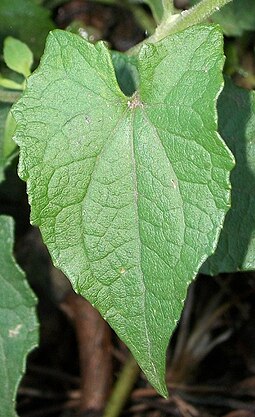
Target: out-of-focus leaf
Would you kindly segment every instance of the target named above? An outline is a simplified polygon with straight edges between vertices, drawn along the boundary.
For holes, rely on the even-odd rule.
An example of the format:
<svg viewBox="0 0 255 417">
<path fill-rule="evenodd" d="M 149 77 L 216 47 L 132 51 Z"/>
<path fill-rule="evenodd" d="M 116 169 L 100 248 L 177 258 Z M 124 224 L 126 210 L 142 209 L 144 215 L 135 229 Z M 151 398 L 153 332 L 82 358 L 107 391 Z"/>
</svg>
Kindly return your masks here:
<svg viewBox="0 0 255 417">
<path fill-rule="evenodd" d="M 48 10 L 37 4 L 32 0 L 0 0 L 0 46 L 1 48 L 4 40 L 7 36 L 12 36 L 26 43 L 32 50 L 36 58 L 40 58 L 43 51 L 46 37 L 49 31 L 53 29 L 54 25 L 50 18 L 50 14 Z"/>
<path fill-rule="evenodd" d="M 251 31 L 255 29 L 255 0 L 234 0 L 223 7 L 217 12 L 212 15 L 212 20 L 216 23 L 220 24 L 223 29 L 224 33 L 229 36 L 241 36 L 244 31 Z M 197 3 L 202 0 L 190 0 L 191 6 Z"/>
<path fill-rule="evenodd" d="M 242 270 L 251 270 L 255 269 L 255 93 L 237 87 L 229 80 L 228 80 L 219 98 L 218 103 L 219 130 L 221 135 L 233 153 L 236 159 L 236 166 L 231 174 L 232 194 L 232 203 L 231 208 L 227 214 L 215 254 L 208 259 L 202 268 L 202 272 L 213 275 L 225 272 L 234 272 Z"/>
<path fill-rule="evenodd" d="M 31 74 L 31 69 L 33 62 L 33 55 L 29 47 L 24 43 L 19 40 L 9 36 L 4 40 L 4 59 L 7 66 L 11 69 L 21 74 L 26 78 Z"/>
<path fill-rule="evenodd" d="M 5 88 L 8 89 L 19 90 L 23 90 L 24 88 L 24 86 L 23 85 L 16 82 L 10 79 L 4 78 L 0 75 L 0 86 Z"/>
</svg>

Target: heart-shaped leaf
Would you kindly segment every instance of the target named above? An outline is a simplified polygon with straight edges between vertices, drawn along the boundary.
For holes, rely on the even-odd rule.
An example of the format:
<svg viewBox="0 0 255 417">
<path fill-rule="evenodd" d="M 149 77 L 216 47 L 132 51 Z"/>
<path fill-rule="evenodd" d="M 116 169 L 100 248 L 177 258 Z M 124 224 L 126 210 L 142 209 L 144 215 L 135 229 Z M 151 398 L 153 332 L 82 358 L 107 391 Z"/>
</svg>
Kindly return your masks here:
<svg viewBox="0 0 255 417">
<path fill-rule="evenodd" d="M 222 37 L 219 28 L 210 26 L 197 26 L 167 38 L 156 45 L 144 44 L 137 58 L 137 67 L 141 84 L 133 97 L 126 97 L 119 88 L 109 52 L 103 43 L 92 45 L 75 35 L 56 30 L 49 35 L 45 52 L 39 69 L 29 79 L 27 91 L 15 107 L 14 113 L 18 126 L 16 141 L 21 146 L 20 176 L 28 182 L 28 193 L 32 209 L 31 220 L 38 225 L 55 263 L 70 278 L 76 291 L 85 296 L 101 313 L 131 350 L 146 375 L 159 392 L 166 396 L 164 377 L 166 350 L 170 336 L 180 315 L 187 288 L 202 263 L 214 251 L 225 214 L 229 207 L 229 172 L 233 166 L 233 158 L 217 133 L 216 100 L 223 84 L 222 71 L 223 62 Z"/>
</svg>

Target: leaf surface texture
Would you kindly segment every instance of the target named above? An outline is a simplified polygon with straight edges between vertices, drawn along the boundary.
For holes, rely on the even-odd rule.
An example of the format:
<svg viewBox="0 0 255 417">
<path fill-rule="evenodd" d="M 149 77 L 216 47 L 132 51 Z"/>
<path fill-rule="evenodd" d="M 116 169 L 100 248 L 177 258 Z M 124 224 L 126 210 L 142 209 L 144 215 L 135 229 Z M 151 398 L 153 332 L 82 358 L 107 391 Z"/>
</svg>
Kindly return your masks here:
<svg viewBox="0 0 255 417">
<path fill-rule="evenodd" d="M 180 315 L 187 288 L 202 263 L 213 252 L 225 214 L 229 207 L 229 172 L 233 166 L 232 156 L 216 132 L 217 128 L 216 99 L 223 85 L 221 72 L 223 63 L 222 36 L 218 28 L 199 25 L 165 39 L 156 45 L 144 45 L 137 58 L 137 68 L 140 79 L 139 88 L 132 97 L 126 97 L 118 86 L 110 54 L 103 43 L 92 45 L 75 35 L 56 30 L 49 35 L 45 53 L 39 68 L 29 80 L 26 92 L 13 111 L 18 125 L 16 140 L 21 148 L 20 176 L 28 182 L 28 192 L 32 209 L 31 221 L 38 225 L 55 263 L 71 280 L 75 290 L 83 295 L 96 307 L 130 349 L 150 381 L 162 395 L 167 395 L 164 379 L 166 350 L 170 336 Z"/>
</svg>

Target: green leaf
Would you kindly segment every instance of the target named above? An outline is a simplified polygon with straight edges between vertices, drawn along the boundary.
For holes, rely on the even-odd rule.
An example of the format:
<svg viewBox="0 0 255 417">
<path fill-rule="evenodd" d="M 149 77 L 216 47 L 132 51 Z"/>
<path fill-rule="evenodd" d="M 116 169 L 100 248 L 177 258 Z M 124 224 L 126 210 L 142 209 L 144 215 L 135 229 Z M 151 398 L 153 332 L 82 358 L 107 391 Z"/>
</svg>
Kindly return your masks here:
<svg viewBox="0 0 255 417">
<path fill-rule="evenodd" d="M 232 0 L 229 4 L 225 5 L 221 10 L 217 12 L 212 15 L 212 20 L 216 23 L 220 24 L 223 29 L 224 33 L 229 36 L 241 36 L 244 31 L 251 31 L 255 30 L 255 0 Z M 202 0 L 190 0 L 191 6 L 197 3 Z"/>
<path fill-rule="evenodd" d="M 236 166 L 231 175 L 232 193 L 232 206 L 227 215 L 217 248 L 215 254 L 211 256 L 202 268 L 202 272 L 213 275 L 216 275 L 223 272 L 234 272 L 242 270 L 251 270 L 255 269 L 255 93 L 247 91 L 237 87 L 228 79 L 218 102 L 219 131 L 236 158 Z"/>
<path fill-rule="evenodd" d="M 20 91 L 8 90 L 0 87 L 0 114 L 1 112 L 1 107 L 3 103 L 13 103 L 17 101 L 20 97 L 21 96 L 21 92 Z M 1 115 L 0 118 L 1 120 Z"/>
<path fill-rule="evenodd" d="M 7 66 L 11 69 L 21 74 L 26 78 L 31 74 L 31 69 L 33 62 L 33 55 L 31 51 L 27 45 L 19 40 L 9 36 L 4 41 L 4 60 Z"/>
<path fill-rule="evenodd" d="M 166 348 L 182 309 L 187 287 L 196 274 L 202 263 L 214 251 L 225 214 L 229 207 L 229 172 L 233 166 L 233 158 L 217 133 L 216 99 L 223 84 L 221 72 L 223 64 L 222 36 L 218 28 L 207 26 L 194 27 L 165 39 L 156 45 L 143 45 L 137 59 L 137 67 L 140 79 L 138 91 L 131 97 L 126 97 L 119 88 L 109 52 L 103 43 L 92 45 L 74 34 L 56 30 L 49 35 L 44 56 L 38 70 L 28 79 L 28 88 L 14 109 L 14 116 L 18 124 L 15 141 L 21 146 L 20 176 L 28 182 L 28 192 L 31 205 L 31 221 L 39 226 L 56 266 L 62 269 L 72 282 L 75 290 L 85 296 L 100 312 L 130 349 L 150 381 L 162 395 L 166 395 L 164 377 Z"/>
<path fill-rule="evenodd" d="M 137 65 L 136 58 L 135 56 L 129 56 L 123 53 L 115 51 L 112 51 L 111 54 L 112 59 L 115 70 L 117 80 L 119 85 L 121 89 L 125 95 L 130 96 L 134 93 L 138 86 L 139 82 L 139 76 L 136 65 Z"/>
<path fill-rule="evenodd" d="M 0 73 L 0 86 L 5 88 L 8 89 L 19 90 L 23 90 L 24 88 L 25 87 L 21 84 L 17 83 L 16 82 L 12 80 L 7 78 L 3 78 Z"/>
<path fill-rule="evenodd" d="M 43 51 L 46 37 L 49 31 L 53 29 L 55 25 L 51 22 L 49 11 L 38 5 L 32 0 L 0 0 L 0 45 L 8 35 L 19 39 L 30 47 L 36 58 L 40 58 Z"/>
<path fill-rule="evenodd" d="M 1 264 L 0 279 L 1 292 L 0 299 L 0 380 L 3 382 L 0 384 L 1 406 L 1 416 L 12 417 L 16 416 L 15 409 L 15 398 L 18 385 L 25 368 L 25 360 L 28 353 L 31 349 L 37 345 L 38 336 L 37 325 L 37 321 L 34 307 L 36 302 L 35 297 L 28 285 L 21 270 L 16 264 L 12 255 L 13 245 L 13 221 L 10 217 L 0 216 L 0 266 Z"/>
</svg>

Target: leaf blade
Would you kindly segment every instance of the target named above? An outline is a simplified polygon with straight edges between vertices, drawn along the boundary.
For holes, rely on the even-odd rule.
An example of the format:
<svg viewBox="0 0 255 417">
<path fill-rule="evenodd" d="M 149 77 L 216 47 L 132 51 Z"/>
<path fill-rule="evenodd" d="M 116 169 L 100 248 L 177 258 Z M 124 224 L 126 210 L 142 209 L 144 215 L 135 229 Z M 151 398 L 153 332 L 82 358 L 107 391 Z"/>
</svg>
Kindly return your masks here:
<svg viewBox="0 0 255 417">
<path fill-rule="evenodd" d="M 157 46 L 145 45 L 138 57 L 141 82 L 138 93 L 131 98 L 124 96 L 118 86 L 109 52 L 102 44 L 94 46 L 71 34 L 55 31 L 48 39 L 45 56 L 38 71 L 29 79 L 27 91 L 13 110 L 18 123 L 16 139 L 21 148 L 20 176 L 28 182 L 28 191 L 32 208 L 32 221 L 39 225 L 55 263 L 69 276 L 76 290 L 84 295 L 101 313 L 129 347 L 152 384 L 165 396 L 166 388 L 164 380 L 165 354 L 170 335 L 180 314 L 187 287 L 203 261 L 214 250 L 225 213 L 229 206 L 229 172 L 233 165 L 232 157 L 216 133 L 216 100 L 223 83 L 221 72 L 223 63 L 222 38 L 218 29 L 201 26 L 163 40 Z M 199 179 L 203 158 L 206 157 L 207 164 L 202 203 L 196 208 L 189 208 L 189 200 L 185 206 L 190 225 L 188 245 L 185 242 L 183 204 L 181 194 L 192 200 L 193 187 L 185 184 L 181 169 L 186 158 L 182 141 L 176 154 L 175 148 L 177 132 L 188 148 L 191 140 L 195 143 L 201 123 L 205 125 L 202 131 L 205 135 L 195 147 L 201 160 L 198 166 L 190 159 L 186 166 L 194 166 L 192 173 Z M 203 97 L 199 97 L 200 103 L 194 102 L 195 111 L 189 111 L 191 96 L 190 78 L 179 70 L 184 65 L 188 69 L 193 61 L 193 79 L 203 84 Z M 218 178 L 212 179 L 209 174 L 213 164 L 209 157 L 212 153 Z M 187 113 L 192 123 L 193 134 L 189 134 L 185 124 Z M 199 229 L 200 218 L 210 229 L 210 234 Z M 60 101 L 65 103 L 60 114 L 58 102 L 54 101 L 57 89 Z M 197 66 L 211 61 L 211 66 L 198 73 Z M 203 214 L 204 200 L 210 198 L 208 213 Z M 169 116 L 174 122 L 173 130 L 166 128 Z M 179 120 L 175 112 L 187 103 Z M 201 244 L 195 242 L 194 235 L 204 236 Z M 176 269 L 182 250 L 185 255 Z M 212 185 L 212 190 L 205 190 L 208 182 Z M 208 141 L 210 150 L 202 151 Z M 173 61 L 174 65 L 169 74 L 168 67 Z M 196 223 L 191 219 L 196 209 Z M 204 108 L 209 97 L 211 103 Z M 178 157 L 183 161 L 178 167 Z M 197 185 L 195 196 L 200 192 Z M 185 132 L 183 140 L 180 130 Z M 198 109 L 203 115 L 202 122 Z"/>
<path fill-rule="evenodd" d="M 29 351 L 37 345 L 38 336 L 37 329 L 37 322 L 34 308 L 35 304 L 35 298 L 31 290 L 24 279 L 24 275 L 15 262 L 12 254 L 13 246 L 13 221 L 10 217 L 4 216 L 0 216 L 0 245 L 1 249 L 0 254 L 1 271 L 0 276 L 1 286 L 0 309 L 1 312 L 0 317 L 0 356 L 1 360 L 0 377 L 4 384 L 1 384 L 1 411 L 4 415 L 12 417 L 16 416 L 14 405 L 17 388 L 25 368 L 25 358 Z"/>
<path fill-rule="evenodd" d="M 31 51 L 27 45 L 19 40 L 9 36 L 4 40 L 4 60 L 7 66 L 11 69 L 21 74 L 26 78 L 31 74 L 31 69 L 33 62 L 33 55 Z"/>
</svg>

